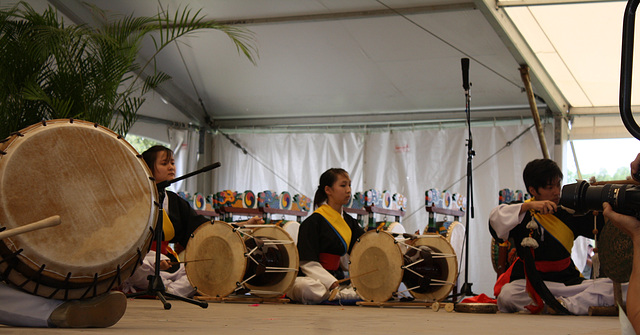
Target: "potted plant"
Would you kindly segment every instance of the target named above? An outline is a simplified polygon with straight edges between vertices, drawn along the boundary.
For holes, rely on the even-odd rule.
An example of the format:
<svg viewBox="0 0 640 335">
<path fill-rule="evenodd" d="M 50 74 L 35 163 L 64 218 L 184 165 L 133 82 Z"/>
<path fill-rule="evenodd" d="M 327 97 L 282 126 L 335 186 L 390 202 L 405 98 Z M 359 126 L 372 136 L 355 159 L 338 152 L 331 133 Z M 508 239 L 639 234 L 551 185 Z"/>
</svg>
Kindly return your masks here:
<svg viewBox="0 0 640 335">
<path fill-rule="evenodd" d="M 136 120 L 137 112 L 145 100 L 144 95 L 170 77 L 155 69 L 155 56 L 176 39 L 200 29 L 217 29 L 227 34 L 242 54 L 255 64 L 257 55 L 252 32 L 241 28 L 219 24 L 205 19 L 201 12 L 185 8 L 172 15 L 167 11 L 160 11 L 158 15 L 150 17 L 135 17 L 131 15 L 113 19 L 97 8 L 93 7 L 94 12 L 106 18 L 102 27 L 93 27 L 82 25 L 66 25 L 55 9 L 50 6 L 42 13 L 37 13 L 27 2 L 21 2 L 10 8 L 0 10 L 0 96 L 0 139 L 7 137 L 10 133 L 44 120 L 62 118 L 82 119 L 98 123 L 124 136 Z M 153 38 L 155 51 L 151 58 L 143 64 L 138 62 L 138 53 L 144 38 Z M 144 78 L 139 75 L 150 68 L 152 75 Z"/>
</svg>

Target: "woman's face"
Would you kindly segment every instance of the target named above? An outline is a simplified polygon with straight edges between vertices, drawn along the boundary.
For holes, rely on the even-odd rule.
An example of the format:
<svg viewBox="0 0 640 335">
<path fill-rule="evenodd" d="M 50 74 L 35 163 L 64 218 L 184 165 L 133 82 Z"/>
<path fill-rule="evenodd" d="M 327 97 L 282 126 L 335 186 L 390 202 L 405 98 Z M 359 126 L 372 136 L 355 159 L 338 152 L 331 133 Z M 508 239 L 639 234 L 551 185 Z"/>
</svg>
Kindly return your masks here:
<svg viewBox="0 0 640 335">
<path fill-rule="evenodd" d="M 344 205 L 349 202 L 351 195 L 351 181 L 348 175 L 344 175 L 340 174 L 342 175 L 338 175 L 337 179 L 332 186 L 325 186 L 325 191 L 327 195 L 327 203 L 332 204 Z"/>
<path fill-rule="evenodd" d="M 154 171 L 153 175 L 157 184 L 164 181 L 170 180 L 175 178 L 175 165 L 173 157 L 169 158 L 167 156 L 167 152 L 162 151 L 158 153 L 155 163 L 154 167 Z"/>
</svg>

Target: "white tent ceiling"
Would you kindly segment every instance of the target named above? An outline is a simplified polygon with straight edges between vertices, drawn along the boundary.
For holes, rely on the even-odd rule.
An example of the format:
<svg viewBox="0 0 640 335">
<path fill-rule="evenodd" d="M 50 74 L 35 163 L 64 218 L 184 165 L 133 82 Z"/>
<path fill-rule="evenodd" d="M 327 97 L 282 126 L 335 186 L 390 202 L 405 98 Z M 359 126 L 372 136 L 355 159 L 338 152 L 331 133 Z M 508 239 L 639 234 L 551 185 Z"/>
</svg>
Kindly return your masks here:
<svg viewBox="0 0 640 335">
<path fill-rule="evenodd" d="M 219 31 L 200 31 L 159 54 L 159 69 L 173 76 L 143 108 L 141 114 L 150 118 L 205 126 L 207 118 L 221 128 L 254 127 L 365 126 L 423 125 L 465 121 L 465 105 L 460 58 L 470 58 L 471 104 L 472 121 L 530 118 L 531 113 L 519 70 L 520 64 L 529 65 L 539 110 L 579 116 L 617 117 L 621 33 L 625 1 L 582 1 L 578 3 L 560 4 L 575 1 L 533 0 L 312 0 L 240 0 L 162 0 L 157 2 L 121 0 L 88 0 L 93 4 L 114 14 L 154 15 L 161 8 L 173 11 L 186 6 L 195 10 L 201 9 L 208 19 L 240 25 L 254 32 L 259 56 L 256 66 L 239 54 L 228 38 Z M 48 0 L 73 22 L 96 24 L 90 11 L 77 0 Z M 150 57 L 152 47 L 150 42 L 142 51 L 142 57 Z M 592 128 L 597 119 L 591 118 L 582 123 Z M 32 1 L 42 6 L 48 3 L 44 0 Z M 2 6 L 16 2 L 0 0 Z M 635 96 L 632 104 L 640 104 Z"/>
</svg>

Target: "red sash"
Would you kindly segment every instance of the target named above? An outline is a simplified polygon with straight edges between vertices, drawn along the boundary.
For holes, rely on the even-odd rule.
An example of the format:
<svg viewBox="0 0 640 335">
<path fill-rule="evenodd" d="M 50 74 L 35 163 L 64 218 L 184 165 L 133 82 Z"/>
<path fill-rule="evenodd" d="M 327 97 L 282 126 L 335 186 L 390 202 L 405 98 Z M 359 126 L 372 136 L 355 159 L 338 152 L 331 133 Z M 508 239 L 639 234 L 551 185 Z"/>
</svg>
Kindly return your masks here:
<svg viewBox="0 0 640 335">
<path fill-rule="evenodd" d="M 326 253 L 320 253 L 319 256 L 319 260 L 324 269 L 332 271 L 338 270 L 340 263 L 340 257 L 342 256 Z"/>
<path fill-rule="evenodd" d="M 535 264 L 537 270 L 541 272 L 558 272 L 563 270 L 570 266 L 571 262 L 571 258 L 567 256 L 567 258 L 556 261 L 536 261 Z"/>
<path fill-rule="evenodd" d="M 571 258 L 569 257 L 556 261 L 535 261 L 536 269 L 541 272 L 557 272 L 566 269 L 571 263 Z M 540 313 L 544 305 L 544 302 L 531 285 L 527 277 L 526 279 L 526 291 L 528 292 L 535 304 L 525 306 L 532 314 L 536 314 Z M 518 257 L 506 272 L 499 276 L 494 287 L 494 296 L 497 298 L 501 291 L 502 287 L 510 281 L 512 270 L 515 264 L 519 261 L 522 261 Z"/>
<path fill-rule="evenodd" d="M 556 261 L 536 261 L 535 264 L 537 270 L 541 272 L 556 272 L 561 271 L 567 268 L 571 263 L 571 258 L 567 256 L 567 258 Z M 496 282 L 494 286 L 494 296 L 496 297 L 500 294 L 502 287 L 506 284 L 510 282 L 511 275 L 513 267 L 517 262 L 522 260 L 518 257 L 511 265 L 507 271 L 500 275 Z"/>
</svg>

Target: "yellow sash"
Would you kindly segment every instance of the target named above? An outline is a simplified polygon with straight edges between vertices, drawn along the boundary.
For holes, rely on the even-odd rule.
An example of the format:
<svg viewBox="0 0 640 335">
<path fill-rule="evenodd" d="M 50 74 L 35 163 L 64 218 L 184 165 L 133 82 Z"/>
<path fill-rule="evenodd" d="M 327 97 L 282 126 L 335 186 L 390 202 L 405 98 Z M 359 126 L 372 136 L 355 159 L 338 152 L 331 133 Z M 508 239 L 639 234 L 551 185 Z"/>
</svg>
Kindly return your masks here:
<svg viewBox="0 0 640 335">
<path fill-rule="evenodd" d="M 321 215 L 328 221 L 338 234 L 342 237 L 345 247 L 345 252 L 347 252 L 351 239 L 352 233 L 350 228 L 344 219 L 341 214 L 336 211 L 329 205 L 326 204 L 319 207 L 314 213 L 317 213 Z"/>
<path fill-rule="evenodd" d="M 169 241 L 174 238 L 175 234 L 174 226 L 173 225 L 169 217 L 167 212 L 163 209 L 162 208 L 163 216 L 163 225 L 164 241 Z"/>
<path fill-rule="evenodd" d="M 553 214 L 541 214 L 530 209 L 531 216 L 536 219 L 537 222 L 564 246 L 566 250 L 570 253 L 572 249 L 575 237 L 572 230 L 565 224 Z M 532 198 L 525 201 L 525 202 L 536 201 Z"/>
</svg>

